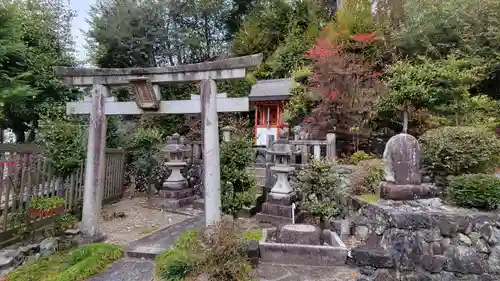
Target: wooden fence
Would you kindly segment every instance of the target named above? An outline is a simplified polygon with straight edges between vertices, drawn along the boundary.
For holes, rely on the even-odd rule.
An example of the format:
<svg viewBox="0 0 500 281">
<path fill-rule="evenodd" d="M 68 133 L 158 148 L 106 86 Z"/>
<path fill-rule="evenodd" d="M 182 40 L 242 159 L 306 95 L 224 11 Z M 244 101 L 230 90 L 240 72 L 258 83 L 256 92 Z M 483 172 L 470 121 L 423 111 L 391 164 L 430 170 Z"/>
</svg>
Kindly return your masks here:
<svg viewBox="0 0 500 281">
<path fill-rule="evenodd" d="M 20 227 L 25 226 L 26 221 L 20 218 L 25 218 L 30 199 L 34 196 L 58 196 L 65 199 L 65 210 L 71 210 L 82 207 L 83 196 L 84 168 L 83 164 L 71 174 L 63 178 L 55 175 L 52 168 L 51 159 L 44 156 L 43 149 L 31 144 L 0 144 L 0 175 L 4 175 L 0 181 L 0 244 L 13 237 L 16 232 Z M 123 149 L 106 149 L 106 159 L 105 182 L 103 197 L 103 204 L 116 202 L 122 197 L 124 180 L 124 163 L 125 159 Z M 38 223 L 39 219 L 35 219 L 30 223 Z"/>
</svg>

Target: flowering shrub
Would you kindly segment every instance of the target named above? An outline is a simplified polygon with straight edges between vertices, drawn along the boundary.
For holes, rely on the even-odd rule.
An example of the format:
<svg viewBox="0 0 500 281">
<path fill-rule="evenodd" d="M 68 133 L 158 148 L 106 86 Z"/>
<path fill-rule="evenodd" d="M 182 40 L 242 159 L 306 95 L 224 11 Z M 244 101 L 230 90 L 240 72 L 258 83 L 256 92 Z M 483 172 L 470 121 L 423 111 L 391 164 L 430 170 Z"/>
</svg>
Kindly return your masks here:
<svg viewBox="0 0 500 281">
<path fill-rule="evenodd" d="M 313 71 L 308 80 L 309 90 L 319 96 L 320 102 L 306 121 L 312 130 L 312 134 L 319 137 L 334 128 L 337 133 L 347 133 L 348 129 L 354 126 L 360 127 L 360 135 L 369 131 L 367 122 L 373 116 L 376 99 L 385 93 L 385 88 L 380 79 L 382 73 L 377 69 L 376 64 L 379 51 L 377 46 L 380 39 L 372 21 L 369 1 L 361 0 L 353 0 L 337 14 L 338 21 L 327 26 L 323 30 L 322 35 L 304 56 L 312 63 Z"/>
</svg>

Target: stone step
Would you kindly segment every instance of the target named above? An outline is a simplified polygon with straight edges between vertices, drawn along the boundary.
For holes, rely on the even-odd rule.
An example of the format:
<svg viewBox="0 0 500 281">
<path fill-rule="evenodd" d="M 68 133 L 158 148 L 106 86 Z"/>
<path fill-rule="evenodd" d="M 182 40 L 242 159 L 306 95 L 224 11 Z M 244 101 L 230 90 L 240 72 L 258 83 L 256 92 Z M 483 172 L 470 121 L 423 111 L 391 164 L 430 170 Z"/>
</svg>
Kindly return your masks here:
<svg viewBox="0 0 500 281">
<path fill-rule="evenodd" d="M 200 228 L 205 225 L 205 218 L 203 214 L 192 217 L 184 221 L 162 229 L 129 244 L 125 251 L 127 257 L 136 258 L 142 258 L 152 260 L 161 253 L 167 249 L 171 248 L 179 235 L 188 230 Z"/>
<path fill-rule="evenodd" d="M 124 258 L 112 264 L 107 270 L 86 280 L 89 281 L 130 281 L 134 280 L 143 281 L 148 281 L 153 280 L 154 276 L 154 262 L 144 259 Z"/>
</svg>

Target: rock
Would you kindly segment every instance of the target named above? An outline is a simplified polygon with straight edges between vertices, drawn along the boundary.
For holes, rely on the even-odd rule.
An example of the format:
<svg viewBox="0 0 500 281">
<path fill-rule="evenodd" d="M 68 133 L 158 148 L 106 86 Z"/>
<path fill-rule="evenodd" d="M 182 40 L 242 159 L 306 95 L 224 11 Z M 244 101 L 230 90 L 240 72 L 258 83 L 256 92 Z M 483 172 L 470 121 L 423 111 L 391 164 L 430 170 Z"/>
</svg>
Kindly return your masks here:
<svg viewBox="0 0 500 281">
<path fill-rule="evenodd" d="M 500 274 L 500 246 L 496 246 L 492 248 L 491 253 L 487 261 L 488 268 L 488 272 L 495 274 Z"/>
<path fill-rule="evenodd" d="M 12 256 L 8 256 L 0 255 L 0 270 L 3 270 L 11 266 L 14 262 L 14 257 Z"/>
<path fill-rule="evenodd" d="M 451 239 L 449 238 L 443 238 L 441 241 L 441 246 L 444 252 L 445 251 L 451 246 Z"/>
<path fill-rule="evenodd" d="M 357 266 L 369 266 L 377 268 L 390 268 L 394 267 L 394 262 L 392 258 L 386 250 L 379 246 L 377 247 L 369 247 L 364 245 L 351 249 L 351 256 Z"/>
<path fill-rule="evenodd" d="M 65 229 L 65 234 L 68 235 L 74 235 L 72 236 L 80 234 L 81 230 L 80 232 L 80 229 L 67 229 L 66 231 Z"/>
<path fill-rule="evenodd" d="M 465 274 L 481 274 L 485 272 L 485 267 L 481 257 L 476 251 L 471 248 L 463 246 L 452 246 L 445 252 L 446 262 L 445 266 L 445 270 Z"/>
<path fill-rule="evenodd" d="M 55 253 L 58 247 L 58 239 L 54 237 L 50 237 L 45 239 L 40 243 L 40 251 L 42 256 L 46 256 Z"/>
<path fill-rule="evenodd" d="M 457 278 L 454 273 L 444 271 L 438 274 L 433 274 L 430 276 L 431 280 L 432 281 L 456 281 L 456 277 Z"/>
<path fill-rule="evenodd" d="M 377 271 L 373 280 L 374 281 L 398 281 L 396 278 L 395 274 L 390 272 L 389 270 L 377 270 Z"/>
<path fill-rule="evenodd" d="M 466 246 L 471 246 L 472 244 L 472 243 L 471 239 L 467 236 L 461 233 L 458 234 L 459 243 Z"/>
<path fill-rule="evenodd" d="M 355 230 L 355 238 L 360 241 L 366 241 L 370 232 L 369 228 L 365 226 L 357 226 Z"/>
<path fill-rule="evenodd" d="M 428 271 L 432 273 L 437 273 L 441 272 L 443 268 L 446 261 L 446 257 L 442 255 L 434 255 L 434 256 L 427 254 L 429 255 L 423 255 L 421 258 L 420 262 L 423 268 Z"/>
<path fill-rule="evenodd" d="M 393 211 L 390 215 L 392 221 L 395 228 L 401 229 L 412 230 L 427 229 L 431 228 L 432 224 L 430 216 L 424 212 L 415 212 Z"/>
<path fill-rule="evenodd" d="M 444 254 L 444 250 L 440 242 L 433 242 L 431 245 L 431 252 L 436 255 L 440 255 Z"/>
<path fill-rule="evenodd" d="M 390 138 L 386 145 L 383 155 L 383 160 L 385 168 L 385 181 L 388 182 L 402 185 L 409 184 L 413 184 L 417 185 L 420 184 L 422 180 L 420 172 L 420 157 L 421 157 L 419 144 L 416 138 L 408 134 L 401 133 Z"/>
<path fill-rule="evenodd" d="M 500 241 L 500 230 L 494 226 L 490 224 L 484 224 L 479 230 L 479 232 L 482 238 L 486 239 L 486 240 L 491 246 L 498 244 Z"/>
<path fill-rule="evenodd" d="M 417 231 L 417 234 L 419 238 L 424 240 L 424 241 L 429 243 L 434 242 L 439 242 L 442 238 L 440 231 L 438 228 L 434 228 L 432 229 L 425 229 Z"/>
<path fill-rule="evenodd" d="M 292 244 L 315 245 L 320 245 L 320 234 L 319 230 L 316 226 L 304 224 L 290 224 L 282 227 L 277 238 L 277 242 L 281 243 Z"/>
<path fill-rule="evenodd" d="M 490 249 L 486 241 L 485 241 L 481 238 L 476 242 L 475 247 L 475 248 L 478 252 L 487 254 L 490 253 Z"/>
<path fill-rule="evenodd" d="M 468 236 L 472 242 L 473 243 L 477 243 L 479 240 L 481 235 L 477 232 L 472 232 L 468 234 Z"/>
<path fill-rule="evenodd" d="M 364 267 L 359 270 L 361 274 L 367 276 L 371 276 L 375 274 L 375 270 L 373 268 L 369 267 Z"/>
</svg>

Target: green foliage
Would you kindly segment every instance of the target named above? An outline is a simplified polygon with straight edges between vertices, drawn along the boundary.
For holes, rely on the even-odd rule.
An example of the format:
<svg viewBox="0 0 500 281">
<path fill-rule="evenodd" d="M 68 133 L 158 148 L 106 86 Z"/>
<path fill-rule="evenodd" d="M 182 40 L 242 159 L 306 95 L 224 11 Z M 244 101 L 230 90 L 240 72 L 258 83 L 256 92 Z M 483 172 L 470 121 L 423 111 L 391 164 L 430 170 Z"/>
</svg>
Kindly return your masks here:
<svg viewBox="0 0 500 281">
<path fill-rule="evenodd" d="M 298 123 L 305 117 L 309 114 L 312 106 L 312 99 L 311 101 L 309 90 L 306 84 L 301 81 L 307 80 L 307 77 L 312 74 L 312 69 L 309 67 L 303 67 L 296 70 L 292 73 L 292 77 L 294 81 L 293 86 L 291 90 L 291 96 L 287 104 L 285 109 L 284 116 L 285 122 L 290 124 L 294 124 Z"/>
<path fill-rule="evenodd" d="M 133 172 L 137 175 L 145 178 L 147 182 L 151 182 L 152 178 L 151 178 L 159 168 L 163 160 L 161 153 L 162 146 L 164 145 L 164 140 L 163 136 L 159 130 L 155 128 L 144 128 L 140 127 L 131 137 L 126 144 L 126 150 L 132 160 L 131 164 Z"/>
<path fill-rule="evenodd" d="M 39 122 L 38 137 L 38 142 L 46 147 L 46 151 L 50 157 L 53 174 L 64 177 L 68 175 L 81 167 L 85 160 L 85 148 L 87 136 L 87 128 L 81 120 L 66 118 L 61 118 L 43 115 Z"/>
<path fill-rule="evenodd" d="M 187 249 L 191 247 L 195 244 L 197 243 L 198 237 L 200 233 L 200 230 L 189 230 L 184 232 L 175 240 L 174 245 L 173 243 L 174 248 L 183 249 Z"/>
<path fill-rule="evenodd" d="M 468 127 L 442 127 L 427 132 L 420 138 L 423 160 L 423 167 L 434 179 L 439 178 L 444 179 L 450 175 L 455 176 L 463 174 L 478 173 L 487 173 L 498 166 L 500 159 L 500 140 L 495 136 L 494 132 L 480 128 Z"/>
<path fill-rule="evenodd" d="M 203 273 L 207 274 L 210 280 L 223 280 L 232 281 L 247 280 L 252 269 L 247 257 L 246 248 L 247 244 L 245 239 L 241 236 L 241 230 L 235 227 L 233 223 L 227 221 L 223 221 L 217 224 L 211 235 L 207 236 L 201 236 L 201 242 L 195 252 L 197 256 L 202 258 L 197 261 L 193 276 L 198 276 Z"/>
<path fill-rule="evenodd" d="M 185 280 L 185 279 L 194 269 L 194 263 L 193 258 L 189 252 L 184 249 L 176 248 L 175 247 L 165 251 L 159 255 L 156 259 L 156 264 L 155 271 L 157 277 L 162 278 L 162 280 L 180 281 Z"/>
<path fill-rule="evenodd" d="M 373 158 L 373 156 L 363 151 L 357 151 L 351 155 L 350 160 L 352 164 L 358 164 L 360 161 L 369 159 Z"/>
<path fill-rule="evenodd" d="M 91 276 L 105 270 L 112 263 L 122 257 L 124 253 L 123 249 L 116 245 L 100 243 L 98 244 L 91 244 L 79 247 L 67 253 L 59 253 L 30 262 L 15 270 L 7 275 L 7 280 L 12 281 L 66 281 L 85 280 Z"/>
<path fill-rule="evenodd" d="M 36 0 L 32 1 L 16 1 L 13 5 L 7 4 L 1 8 L 11 7 L 12 17 L 8 19 L 8 23 L 16 26 L 16 38 L 11 38 L 10 44 L 17 45 L 17 55 L 12 55 L 10 46 L 6 48 L 8 58 L 0 51 L 0 66 L 1 77 L 9 76 L 6 81 L 11 81 L 3 85 L 0 77 L 0 87 L 4 91 L 8 91 L 19 94 L 5 96 L 2 100 L 1 109 L 3 122 L 2 127 L 12 129 L 16 135 L 18 143 L 26 141 L 24 132 L 28 131 L 32 133 L 27 141 L 32 141 L 37 127 L 40 113 L 44 106 L 48 104 L 68 101 L 75 98 L 77 91 L 69 91 L 54 75 L 53 67 L 58 65 L 63 66 L 72 66 L 71 48 L 72 40 L 70 23 L 74 14 L 68 8 L 68 4 L 57 0 Z M 2 33 L 9 30 L 0 27 Z"/>
<path fill-rule="evenodd" d="M 65 204 L 65 199 L 60 197 L 55 196 L 53 197 L 35 196 L 30 199 L 29 203 L 29 207 L 35 209 L 42 211 L 49 211 L 54 209 L 60 206 Z"/>
<path fill-rule="evenodd" d="M 220 222 L 209 236 L 202 235 L 202 233 L 196 230 L 186 231 L 177 238 L 172 249 L 167 250 L 159 255 L 156 259 L 156 265 L 155 270 L 156 276 L 165 280 L 180 281 L 190 277 L 196 277 L 203 273 L 208 275 L 211 280 L 226 280 L 230 281 L 247 280 L 251 267 L 246 256 L 246 240 L 260 238 L 257 232 L 242 232 L 231 223 L 225 222 Z"/>
<path fill-rule="evenodd" d="M 262 237 L 262 231 L 260 230 L 257 231 L 243 232 L 243 235 L 244 239 L 249 241 L 252 240 L 260 241 Z"/>
<path fill-rule="evenodd" d="M 305 210 L 325 221 L 330 218 L 335 217 L 340 215 L 346 206 L 346 197 L 349 193 L 347 187 L 343 185 L 338 175 L 335 170 L 335 164 L 327 160 L 321 159 L 312 159 L 305 168 L 300 171 L 297 178 L 297 187 L 301 194 L 301 200 L 300 207 Z"/>
<path fill-rule="evenodd" d="M 227 214 L 230 214 L 236 217 L 239 211 L 244 207 L 249 207 L 255 201 L 256 191 L 256 182 L 254 177 L 247 170 L 248 165 L 252 162 L 253 150 L 251 146 L 251 140 L 243 136 L 233 134 L 232 139 L 221 144 L 221 157 L 220 161 L 221 169 L 221 185 L 222 211 Z"/>
<path fill-rule="evenodd" d="M 74 227 L 78 221 L 79 221 L 77 217 L 69 213 L 62 213 L 64 214 L 60 214 L 57 218 L 57 221 L 59 225 L 62 229 L 69 229 Z"/>
<path fill-rule="evenodd" d="M 435 58 L 445 57 L 457 50 L 469 55 L 476 56 L 495 58 L 500 46 L 500 20 L 498 16 L 500 12 L 500 3 L 496 0 L 444 0 L 437 3 L 431 0 L 416 0 L 414 1 L 406 1 L 404 5 L 404 12 L 406 16 L 400 28 L 395 30 L 394 34 L 396 45 L 404 54 L 410 56 L 423 55 Z"/>
<path fill-rule="evenodd" d="M 165 280 L 180 281 L 184 280 L 194 269 L 195 258 L 192 253 L 192 250 L 197 247 L 198 241 L 199 231 L 195 230 L 191 230 L 183 233 L 178 237 L 174 243 L 173 248 L 162 252 L 156 259 L 155 272 L 157 277 L 164 278 Z"/>
<path fill-rule="evenodd" d="M 495 210 L 500 204 L 500 178 L 490 174 L 468 174 L 454 177 L 451 181 L 447 191 L 449 198 L 459 206 L 477 208 L 487 210 Z"/>
<path fill-rule="evenodd" d="M 364 193 L 366 194 L 362 194 L 361 197 L 364 200 L 370 203 L 375 203 L 377 202 L 379 198 L 376 194 L 370 193 Z"/>
<path fill-rule="evenodd" d="M 392 111 L 399 107 L 402 108 L 428 109 L 438 111 L 447 111 L 458 116 L 461 112 L 463 100 L 469 97 L 469 92 L 470 88 L 478 83 L 484 76 L 486 71 L 484 67 L 483 61 L 477 58 L 461 58 L 451 55 L 444 59 L 438 60 L 431 60 L 425 57 L 420 57 L 419 60 L 401 62 L 397 62 L 388 69 L 388 77 L 386 83 L 390 91 L 390 95 L 386 98 L 380 100 L 379 105 L 379 111 Z"/>
<path fill-rule="evenodd" d="M 370 193 L 376 193 L 378 189 L 379 185 L 384 179 L 385 174 L 383 161 L 379 159 L 373 159 L 371 160 L 367 160 L 359 162 L 359 167 L 366 172 L 365 176 L 362 181 L 363 193 L 367 192 Z"/>
</svg>

